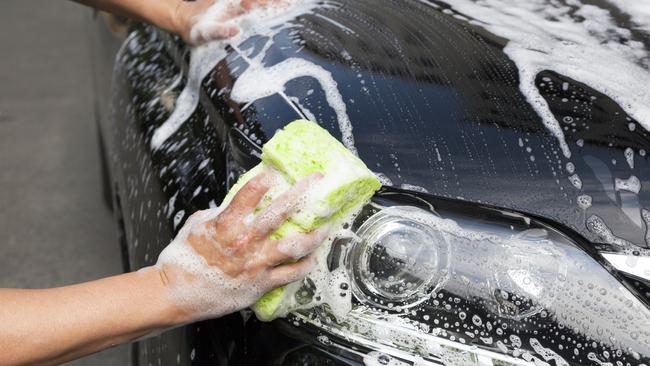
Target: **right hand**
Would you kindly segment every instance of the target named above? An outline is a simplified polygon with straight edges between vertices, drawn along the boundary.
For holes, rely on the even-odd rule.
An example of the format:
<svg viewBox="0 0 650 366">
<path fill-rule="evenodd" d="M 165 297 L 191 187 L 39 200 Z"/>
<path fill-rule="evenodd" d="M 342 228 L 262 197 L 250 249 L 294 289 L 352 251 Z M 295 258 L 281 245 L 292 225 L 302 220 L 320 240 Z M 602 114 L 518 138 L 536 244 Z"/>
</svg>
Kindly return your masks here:
<svg viewBox="0 0 650 366">
<path fill-rule="evenodd" d="M 323 176 L 317 174 L 307 177 L 272 202 L 267 208 L 253 216 L 253 212 L 276 178 L 275 174 L 267 170 L 255 177 L 244 186 L 225 209 L 212 209 L 198 212 L 190 217 L 175 239 L 161 254 L 156 265 L 172 298 L 184 315 L 185 322 L 221 316 L 250 306 L 265 293 L 273 289 L 302 278 L 313 268 L 315 261 L 310 255 L 329 235 L 329 227 L 323 227 L 310 233 L 299 233 L 277 240 L 272 240 L 267 237 L 298 209 L 310 187 Z"/>
</svg>

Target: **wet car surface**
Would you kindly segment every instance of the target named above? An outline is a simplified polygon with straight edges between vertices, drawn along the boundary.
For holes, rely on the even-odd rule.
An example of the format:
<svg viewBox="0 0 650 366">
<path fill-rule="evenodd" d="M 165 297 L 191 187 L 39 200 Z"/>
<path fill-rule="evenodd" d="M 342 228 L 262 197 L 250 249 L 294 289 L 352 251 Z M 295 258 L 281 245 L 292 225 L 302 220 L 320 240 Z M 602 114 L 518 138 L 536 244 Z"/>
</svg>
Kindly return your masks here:
<svg viewBox="0 0 650 366">
<path fill-rule="evenodd" d="M 352 279 L 345 295 L 354 298 L 355 310 L 342 320 L 324 308 L 302 311 L 269 324 L 259 322 L 246 312 L 177 329 L 138 343 L 135 355 L 137 362 L 172 364 L 391 364 L 422 362 L 450 364 L 607 364 L 650 364 L 650 280 L 643 273 L 649 240 L 649 132 L 608 96 L 579 81 L 548 69 L 535 75 L 535 85 L 562 128 L 570 158 L 521 90 L 519 68 L 504 51 L 508 40 L 489 32 L 446 4 L 411 1 L 331 2 L 299 17 L 269 37 L 255 36 L 228 48 L 227 54 L 202 81 L 198 108 L 158 149 L 150 147 L 153 134 L 169 117 L 187 79 L 189 51 L 178 39 L 147 26 L 135 25 L 117 54 L 110 108 L 99 106 L 116 213 L 123 224 L 129 269 L 152 265 L 191 212 L 217 206 L 237 177 L 259 161 L 260 146 L 291 119 L 313 118 L 340 140 L 350 133 L 341 122 L 341 109 L 332 107 L 330 92 L 337 90 L 352 126 L 353 145 L 364 162 L 381 177 L 385 187 L 352 227 L 370 233 L 372 226 L 363 222 L 382 219 L 378 212 L 391 212 L 401 220 L 410 218 L 402 207 L 418 207 L 429 215 L 421 221 L 443 233 L 417 254 L 446 259 L 432 263 L 401 261 L 398 255 L 382 265 L 441 273 L 414 293 L 417 301 L 397 296 L 397 301 L 377 298 L 392 294 L 365 288 L 368 278 Z M 238 80 L 255 66 L 263 73 L 291 59 L 301 59 L 332 79 L 302 75 L 287 81 L 281 91 L 241 104 L 229 97 Z M 348 238 L 337 244 L 340 268 L 347 267 L 351 278 L 359 266 L 353 250 L 364 245 Z M 630 34 L 648 50 L 649 34 L 636 30 Z M 626 257 L 627 268 L 606 255 Z M 462 229 L 450 228 L 444 219 L 451 219 Z M 592 2 L 610 10 L 607 3 Z M 470 236 L 469 231 L 489 236 Z"/>
</svg>

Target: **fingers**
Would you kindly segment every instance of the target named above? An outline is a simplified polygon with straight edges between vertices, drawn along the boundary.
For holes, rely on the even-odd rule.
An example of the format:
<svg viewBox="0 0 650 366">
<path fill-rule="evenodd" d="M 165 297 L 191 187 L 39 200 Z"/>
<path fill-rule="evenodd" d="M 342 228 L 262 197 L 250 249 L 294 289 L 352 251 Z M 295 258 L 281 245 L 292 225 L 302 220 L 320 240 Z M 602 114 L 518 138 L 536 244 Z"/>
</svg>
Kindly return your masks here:
<svg viewBox="0 0 650 366">
<path fill-rule="evenodd" d="M 323 175 L 319 173 L 314 173 L 298 182 L 289 190 L 276 199 L 265 209 L 256 215 L 255 224 L 256 231 L 260 237 L 265 237 L 276 229 L 294 213 L 304 202 L 306 193 L 318 180 L 322 179 Z"/>
<path fill-rule="evenodd" d="M 257 206 L 263 197 L 270 188 L 272 184 L 272 178 L 270 173 L 266 170 L 264 170 L 244 185 L 235 196 L 228 206 L 224 211 L 224 216 L 229 218 L 227 220 L 238 220 L 252 212 Z"/>
<path fill-rule="evenodd" d="M 294 263 L 287 264 L 276 267 L 269 272 L 269 285 L 273 288 L 277 288 L 289 283 L 294 282 L 303 278 L 316 266 L 316 259 L 312 256 L 308 256 Z"/>
<path fill-rule="evenodd" d="M 331 225 L 325 225 L 318 229 L 306 234 L 295 234 L 279 240 L 268 240 L 264 250 L 264 255 L 266 263 L 273 266 L 292 260 L 296 260 L 305 257 L 315 250 L 326 240 L 330 233 Z"/>
<path fill-rule="evenodd" d="M 214 1 L 203 1 L 183 3 L 182 11 L 175 16 L 184 19 L 182 27 L 175 33 L 179 33 L 190 45 L 197 46 L 211 41 L 231 38 L 240 33 L 240 29 L 237 25 L 230 21 L 235 20 L 256 8 L 262 8 L 274 6 L 284 6 L 288 5 L 287 0 L 241 0 L 241 2 L 233 3 L 219 3 L 219 8 L 211 12 Z"/>
<path fill-rule="evenodd" d="M 210 22 L 203 22 L 192 29 L 190 32 L 189 40 L 191 45 L 200 45 L 215 40 L 220 40 L 230 38 L 236 36 L 240 30 L 237 25 L 230 23 L 224 23 L 220 21 L 214 21 Z"/>
<path fill-rule="evenodd" d="M 255 7 L 264 7 L 273 4 L 277 1 L 267 0 L 242 0 L 240 4 L 241 11 L 243 12 L 247 12 L 251 10 Z"/>
</svg>

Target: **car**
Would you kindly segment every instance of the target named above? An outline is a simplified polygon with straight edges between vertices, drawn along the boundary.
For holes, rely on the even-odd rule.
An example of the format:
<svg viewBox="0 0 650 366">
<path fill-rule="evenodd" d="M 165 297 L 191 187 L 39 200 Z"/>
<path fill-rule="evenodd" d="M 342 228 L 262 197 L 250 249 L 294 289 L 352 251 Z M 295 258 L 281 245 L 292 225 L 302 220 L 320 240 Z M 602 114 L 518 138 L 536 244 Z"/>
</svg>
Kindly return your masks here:
<svg viewBox="0 0 650 366">
<path fill-rule="evenodd" d="M 626 99 L 601 84 L 618 77 L 627 80 L 620 89 L 647 95 L 635 84 L 646 80 L 646 56 L 650 46 L 650 31 L 634 25 L 634 19 L 607 1 L 541 1 L 520 3 L 488 1 L 443 1 L 343 0 L 314 3 L 313 7 L 233 41 L 206 48 L 202 73 L 192 63 L 202 58 L 177 37 L 148 25 L 98 13 L 91 22 L 97 117 L 107 196 L 119 224 L 126 271 L 151 266 L 192 212 L 217 206 L 240 175 L 260 162 L 261 145 L 288 122 L 303 118 L 316 121 L 358 154 L 384 185 L 349 227 L 351 233 L 337 238 L 328 257 L 331 270 L 343 273 L 343 282 L 332 284 L 331 302 L 339 295 L 344 311 L 331 304 L 297 310 L 273 322 L 261 322 L 248 310 L 217 319 L 186 325 L 133 344 L 133 365 L 636 365 L 650 365 L 650 142 L 648 123 L 642 112 L 650 100 Z M 540 32 L 557 26 L 557 49 L 585 51 L 555 59 L 544 34 L 519 36 L 528 22 Z M 605 60 L 590 53 L 600 47 L 636 56 Z M 313 282 L 304 280 L 296 301 L 316 296 Z M 635 64 L 626 69 L 597 74 L 603 65 L 617 66 Z M 592 36 L 600 40 L 594 44 L 582 41 Z"/>
</svg>

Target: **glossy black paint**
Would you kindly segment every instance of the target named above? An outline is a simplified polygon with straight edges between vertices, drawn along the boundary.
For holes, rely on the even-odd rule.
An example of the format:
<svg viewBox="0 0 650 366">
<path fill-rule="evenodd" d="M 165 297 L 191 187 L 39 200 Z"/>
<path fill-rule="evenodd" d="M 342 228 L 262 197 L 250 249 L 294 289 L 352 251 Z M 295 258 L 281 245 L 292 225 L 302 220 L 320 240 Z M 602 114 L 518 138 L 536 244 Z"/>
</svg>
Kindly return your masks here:
<svg viewBox="0 0 650 366">
<path fill-rule="evenodd" d="M 632 122 L 613 101 L 582 84 L 551 72 L 538 74 L 537 84 L 558 120 L 567 121 L 565 133 L 573 154 L 571 160 L 582 179 L 582 191 L 570 184 L 558 143 L 519 92 L 516 67 L 502 51 L 505 41 L 418 1 L 346 1 L 299 18 L 294 25 L 278 34 L 264 61 L 269 66 L 291 57 L 302 57 L 332 72 L 347 106 L 360 156 L 372 170 L 383 173 L 397 186 L 425 188 L 432 197 L 452 198 L 472 204 L 492 205 L 527 213 L 561 227 L 584 243 L 587 250 L 602 240 L 586 229 L 585 218 L 593 214 L 603 218 L 617 235 L 646 248 L 644 226 L 637 226 L 621 211 L 623 197 L 610 185 L 601 183 L 599 176 L 626 178 L 634 173 L 645 187 L 650 183 L 649 157 L 636 156 L 634 169 L 628 168 L 622 151 L 626 148 L 650 151 L 649 133 L 637 123 L 634 132 L 627 127 Z M 136 269 L 152 264 L 191 212 L 218 205 L 237 175 L 256 164 L 260 145 L 289 120 L 305 116 L 305 107 L 335 136 L 341 137 L 336 118 L 315 79 L 301 77 L 286 84 L 286 95 L 300 99 L 300 106 L 278 95 L 258 100 L 245 108 L 230 100 L 227 91 L 248 64 L 233 48 L 204 81 L 200 105 L 190 119 L 157 152 L 148 147 L 153 132 L 168 116 L 185 79 L 170 87 L 187 69 L 188 52 L 181 42 L 148 26 L 137 25 L 118 53 L 114 73 L 108 65 L 98 65 L 98 90 L 107 90 L 107 74 L 113 77 L 113 96 L 100 95 L 99 111 L 102 135 L 107 146 L 113 193 L 124 225 L 130 267 Z M 235 314 L 222 319 L 186 326 L 139 343 L 139 363 L 248 365 L 339 364 L 355 364 L 286 324 L 266 324 Z M 265 40 L 255 36 L 237 47 L 241 50 L 258 52 Z M 586 213 L 575 204 L 579 193 L 593 196 L 593 205 Z M 639 279 L 627 282 L 641 298 L 648 297 L 648 285 Z M 650 207 L 650 193 L 642 189 L 637 198 L 640 207 Z M 96 42 L 104 42 L 109 36 L 101 31 Z M 557 86 L 568 83 L 566 91 Z"/>
</svg>

